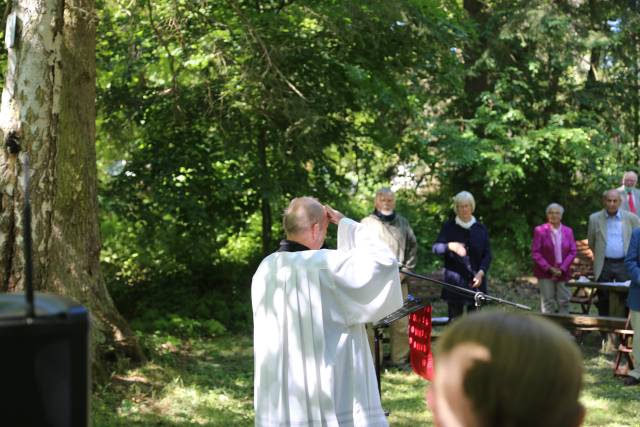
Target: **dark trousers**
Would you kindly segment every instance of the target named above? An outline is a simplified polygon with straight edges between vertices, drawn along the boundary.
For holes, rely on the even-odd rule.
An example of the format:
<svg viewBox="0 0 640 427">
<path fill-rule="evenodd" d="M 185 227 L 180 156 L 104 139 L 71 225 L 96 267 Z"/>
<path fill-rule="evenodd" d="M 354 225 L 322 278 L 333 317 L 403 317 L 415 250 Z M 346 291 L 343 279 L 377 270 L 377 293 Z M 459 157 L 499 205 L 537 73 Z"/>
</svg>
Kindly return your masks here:
<svg viewBox="0 0 640 427">
<path fill-rule="evenodd" d="M 613 261 L 605 259 L 602 272 L 598 278 L 597 282 L 623 282 L 630 279 L 623 261 L 619 260 Z M 597 294 L 597 301 L 596 305 L 599 316 L 608 316 L 611 314 L 618 316 L 624 315 L 620 313 L 610 313 L 610 291 L 598 289 Z M 607 352 L 615 351 L 618 346 L 618 339 L 614 333 L 609 333 L 601 332 L 601 336 L 603 340 L 603 345 L 602 349 Z"/>
<path fill-rule="evenodd" d="M 630 279 L 630 278 L 624 264 L 623 260 L 611 261 L 605 258 L 603 268 L 601 273 L 597 280 L 599 282 L 624 282 Z M 596 304 L 598 311 L 599 316 L 610 316 L 609 290 L 598 290 L 597 292 L 598 300 Z M 620 315 L 619 313 L 615 315 Z"/>
<path fill-rule="evenodd" d="M 475 306 L 475 304 L 466 304 L 463 302 L 448 302 L 448 314 L 450 322 L 456 318 L 462 316 L 465 311 L 465 305 L 467 313 L 469 313 L 477 310 L 480 308 Z"/>
</svg>

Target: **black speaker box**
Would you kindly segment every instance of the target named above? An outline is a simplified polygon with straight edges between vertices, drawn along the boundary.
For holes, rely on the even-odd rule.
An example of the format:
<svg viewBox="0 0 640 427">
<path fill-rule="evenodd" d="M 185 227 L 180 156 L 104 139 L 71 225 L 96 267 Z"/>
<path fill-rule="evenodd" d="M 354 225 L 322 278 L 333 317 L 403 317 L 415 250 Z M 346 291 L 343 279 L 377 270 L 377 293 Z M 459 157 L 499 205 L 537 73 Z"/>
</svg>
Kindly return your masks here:
<svg viewBox="0 0 640 427">
<path fill-rule="evenodd" d="M 35 317 L 27 318 L 25 314 L 27 305 L 24 294 L 0 294 L 0 426 L 35 427 L 84 427 L 89 425 L 90 388 L 89 337 L 89 314 L 85 307 L 68 298 L 36 292 L 34 299 Z"/>
</svg>

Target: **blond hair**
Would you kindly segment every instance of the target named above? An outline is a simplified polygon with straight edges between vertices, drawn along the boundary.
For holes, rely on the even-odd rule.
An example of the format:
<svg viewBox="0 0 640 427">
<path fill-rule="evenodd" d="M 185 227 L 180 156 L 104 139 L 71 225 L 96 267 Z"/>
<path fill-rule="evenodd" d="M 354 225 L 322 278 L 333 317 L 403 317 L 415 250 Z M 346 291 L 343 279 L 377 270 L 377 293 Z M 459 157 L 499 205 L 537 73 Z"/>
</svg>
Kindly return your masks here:
<svg viewBox="0 0 640 427">
<path fill-rule="evenodd" d="M 471 403 L 480 426 L 556 427 L 575 426 L 580 422 L 583 409 L 578 399 L 582 386 L 583 365 L 581 353 L 567 332 L 544 318 L 491 311 L 484 311 L 469 315 L 455 321 L 438 340 L 436 346 L 436 367 L 438 358 L 449 353 L 459 344 L 474 343 L 486 348 L 490 354 L 489 360 L 476 360 L 466 373 L 463 382 L 464 393 Z"/>
</svg>

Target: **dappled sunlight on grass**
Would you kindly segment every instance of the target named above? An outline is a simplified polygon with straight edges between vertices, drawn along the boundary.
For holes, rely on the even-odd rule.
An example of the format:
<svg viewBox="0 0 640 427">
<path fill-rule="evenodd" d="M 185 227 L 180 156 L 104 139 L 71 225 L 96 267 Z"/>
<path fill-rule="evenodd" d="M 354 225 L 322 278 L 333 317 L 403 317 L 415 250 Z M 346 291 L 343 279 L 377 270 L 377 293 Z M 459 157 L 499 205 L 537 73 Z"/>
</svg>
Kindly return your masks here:
<svg viewBox="0 0 640 427">
<path fill-rule="evenodd" d="M 149 362 L 137 367 L 118 366 L 108 383 L 94 386 L 94 398 L 92 404 L 92 425 L 97 427 L 126 426 L 162 426 L 175 427 L 198 426 L 253 426 L 254 420 L 252 397 L 253 393 L 253 362 L 251 336 L 200 337 L 180 338 L 152 334 L 144 336 L 142 340 L 149 358 Z M 587 409 L 585 427 L 606 426 L 640 426 L 640 401 L 637 397 L 640 387 L 623 387 L 619 379 L 612 376 L 612 361 L 615 355 L 599 353 L 599 335 L 587 334 L 581 347 L 585 362 L 585 385 L 581 400 Z M 410 371 L 386 370 L 382 374 L 382 402 L 385 410 L 390 411 L 389 423 L 393 427 L 433 426 L 432 417 L 424 399 L 427 382 Z"/>
<path fill-rule="evenodd" d="M 585 384 L 581 399 L 587 410 L 584 426 L 640 426 L 640 401 L 638 397 L 639 388 L 635 387 L 626 387 L 622 386 L 620 379 L 613 376 L 613 362 L 615 355 L 611 353 L 606 354 L 599 351 L 599 334 L 592 333 L 585 337 L 585 342 L 582 347 L 585 365 Z"/>
<path fill-rule="evenodd" d="M 252 381 L 252 351 L 250 338 L 242 337 L 207 338 L 183 340 L 173 337 L 152 336 L 143 339 L 149 356 L 149 362 L 142 366 L 115 373 L 108 384 L 99 387 L 94 391 L 93 426 L 147 425 L 178 426 L 196 425 L 209 426 L 253 426 Z"/>
<path fill-rule="evenodd" d="M 384 409 L 390 412 L 389 419 L 390 426 L 395 426 L 405 427 L 420 425 L 430 425 L 431 415 L 426 406 L 424 397 L 425 393 L 426 381 L 420 377 L 409 371 L 388 370 L 383 372 L 381 381 L 382 387 L 382 402 Z"/>
<path fill-rule="evenodd" d="M 153 410 L 164 414 L 171 421 L 187 421 L 201 425 L 208 425 L 224 414 L 229 420 L 234 419 L 234 426 L 243 421 L 248 425 L 252 424 L 252 419 L 244 406 L 242 401 L 238 401 L 220 390 L 205 390 L 195 386 L 186 386 L 178 384 L 167 388 L 162 399 L 155 404 Z"/>
</svg>

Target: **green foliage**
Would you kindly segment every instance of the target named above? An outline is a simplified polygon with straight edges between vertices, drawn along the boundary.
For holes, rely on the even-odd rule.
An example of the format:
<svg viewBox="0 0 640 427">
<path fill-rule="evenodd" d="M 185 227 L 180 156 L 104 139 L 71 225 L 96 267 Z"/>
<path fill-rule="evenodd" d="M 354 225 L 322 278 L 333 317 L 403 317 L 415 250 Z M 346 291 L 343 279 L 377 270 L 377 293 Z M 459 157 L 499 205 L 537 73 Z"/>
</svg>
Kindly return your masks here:
<svg viewBox="0 0 640 427">
<path fill-rule="evenodd" d="M 431 37 L 448 38 L 427 25 L 435 22 L 442 28 L 443 13 L 426 12 L 411 2 L 295 2 L 280 8 L 273 2 L 218 4 L 207 2 L 130 2 L 105 1 L 101 11 L 98 57 L 99 152 L 101 169 L 117 173 L 101 174 L 101 197 L 104 243 L 103 257 L 112 287 L 122 290 L 121 302 L 126 305 L 134 287 L 171 299 L 135 299 L 137 314 L 149 309 L 177 314 L 177 291 L 162 288 L 177 286 L 200 298 L 208 292 L 236 293 L 246 307 L 248 278 L 259 260 L 260 247 L 274 248 L 279 237 L 278 214 L 293 195 L 312 194 L 351 214 L 363 209 L 351 203 L 353 196 L 391 178 L 394 162 L 416 144 L 420 109 L 428 95 L 423 89 L 426 84 L 439 91 L 438 69 L 452 61 L 446 47 L 428 42 Z M 229 327 L 232 316 L 220 307 L 212 315 Z"/>
<path fill-rule="evenodd" d="M 313 195 L 359 220 L 370 212 L 375 189 L 403 181 L 397 209 L 409 218 L 419 241 L 419 270 L 428 272 L 441 264 L 429 251 L 442 222 L 451 215 L 450 197 L 462 190 L 470 190 L 477 199 L 476 216 L 488 226 L 496 256 L 492 274 L 510 278 L 527 271 L 532 227 L 544 221 L 544 208 L 553 201 L 566 206 L 564 222 L 574 228 L 577 239 L 585 237 L 588 214 L 598 209 L 601 191 L 617 186 L 623 170 L 637 166 L 640 141 L 637 34 L 638 10 L 627 4 L 603 5 L 598 2 L 502 1 L 468 2 L 431 0 L 373 1 L 283 1 L 191 2 L 102 0 L 99 4 L 98 83 L 98 144 L 104 270 L 115 300 L 127 316 L 160 321 L 164 329 L 179 333 L 165 318 L 172 315 L 184 320 L 183 331 L 212 318 L 231 330 L 246 330 L 250 322 L 249 281 L 263 253 L 274 249 L 282 234 L 278 216 L 292 196 Z"/>
<path fill-rule="evenodd" d="M 618 140 L 638 139 L 637 135 L 624 134 L 621 126 L 613 126 L 612 121 L 623 122 L 628 118 L 610 93 L 601 98 L 603 85 L 615 84 L 607 75 L 599 82 L 591 82 L 582 70 L 579 59 L 595 49 L 611 49 L 611 39 L 619 36 L 603 21 L 598 33 L 589 32 L 596 12 L 586 7 L 566 7 L 547 1 L 529 2 L 490 2 L 481 13 L 470 13 L 471 23 L 482 25 L 482 32 L 468 32 L 466 57 L 475 59 L 465 69 L 465 87 L 482 89 L 477 93 L 461 93 L 449 116 L 443 115 L 434 128 L 429 142 L 436 157 L 442 159 L 436 172 L 444 194 L 452 195 L 463 189 L 471 191 L 478 200 L 477 213 L 488 226 L 492 236 L 510 237 L 498 240 L 512 247 L 516 259 L 527 257 L 532 227 L 544 221 L 544 208 L 551 202 L 559 202 L 567 208 L 564 222 L 575 228 L 577 237 L 585 236 L 588 214 L 598 209 L 601 191 L 616 186 L 624 168 L 633 167 L 636 155 L 631 144 L 611 144 L 612 137 Z M 602 57 L 593 67 L 608 71 L 608 62 L 616 55 L 611 50 L 606 60 Z M 473 103 L 473 111 L 462 121 L 456 112 Z M 581 34 L 592 36 L 580 39 Z"/>
</svg>

